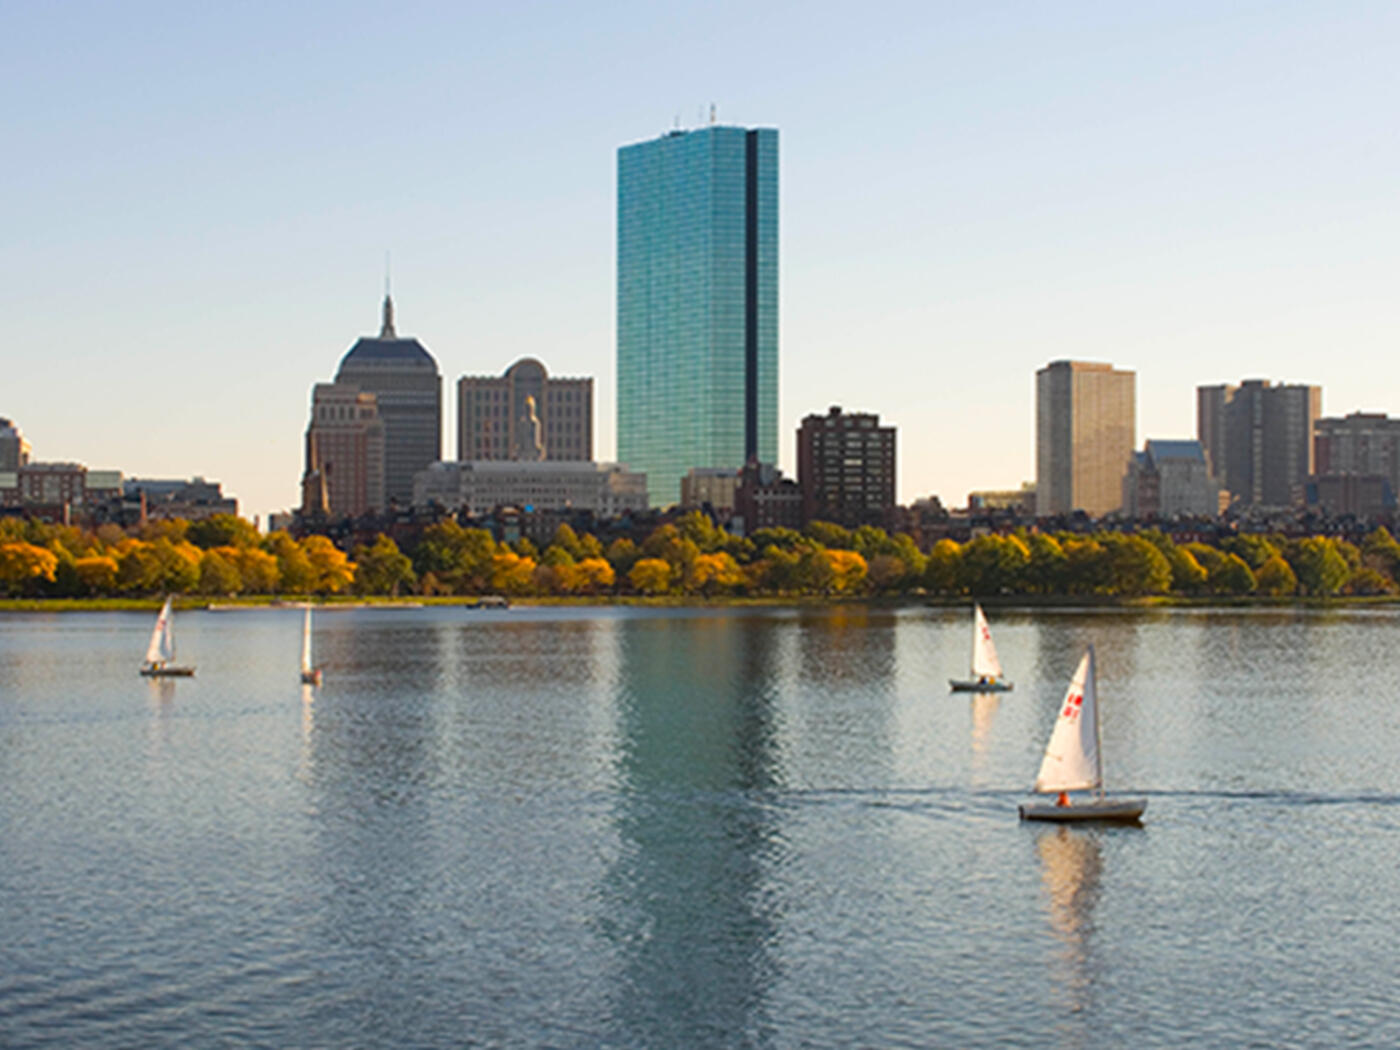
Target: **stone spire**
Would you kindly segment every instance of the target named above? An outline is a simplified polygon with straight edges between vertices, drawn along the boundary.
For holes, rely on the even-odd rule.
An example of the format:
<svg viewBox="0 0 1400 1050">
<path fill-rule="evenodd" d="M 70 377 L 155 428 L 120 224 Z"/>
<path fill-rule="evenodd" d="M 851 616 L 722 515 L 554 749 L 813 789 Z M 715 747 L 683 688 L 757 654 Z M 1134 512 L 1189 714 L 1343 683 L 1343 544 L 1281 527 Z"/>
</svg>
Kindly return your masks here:
<svg viewBox="0 0 1400 1050">
<path fill-rule="evenodd" d="M 393 305 L 391 296 L 387 292 L 383 302 L 383 319 L 379 339 L 397 339 L 393 317 Z"/>
</svg>

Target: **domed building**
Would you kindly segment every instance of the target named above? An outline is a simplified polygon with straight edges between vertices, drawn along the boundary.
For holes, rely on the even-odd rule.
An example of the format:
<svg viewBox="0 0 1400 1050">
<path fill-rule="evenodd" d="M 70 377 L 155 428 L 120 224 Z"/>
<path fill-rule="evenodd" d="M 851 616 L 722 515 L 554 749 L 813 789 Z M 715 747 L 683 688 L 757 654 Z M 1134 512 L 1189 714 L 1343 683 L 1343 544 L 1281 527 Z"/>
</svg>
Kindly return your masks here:
<svg viewBox="0 0 1400 1050">
<path fill-rule="evenodd" d="M 417 339 L 399 337 L 395 331 L 392 298 L 386 294 L 383 306 L 383 323 L 378 337 L 361 337 L 342 359 L 334 381 L 338 384 L 349 384 L 375 396 L 384 434 L 384 498 L 406 507 L 412 503 L 414 475 L 441 459 L 441 376 L 435 359 Z"/>
</svg>

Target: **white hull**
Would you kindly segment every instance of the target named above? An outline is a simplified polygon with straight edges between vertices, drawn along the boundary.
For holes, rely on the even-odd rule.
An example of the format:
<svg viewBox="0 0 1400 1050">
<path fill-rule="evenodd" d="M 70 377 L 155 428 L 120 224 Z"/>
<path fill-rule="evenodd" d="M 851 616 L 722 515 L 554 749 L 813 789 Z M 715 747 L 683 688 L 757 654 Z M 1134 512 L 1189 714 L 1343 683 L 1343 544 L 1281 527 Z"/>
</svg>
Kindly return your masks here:
<svg viewBox="0 0 1400 1050">
<path fill-rule="evenodd" d="M 1032 802 L 1020 804 L 1019 811 L 1021 819 L 1066 823 L 1088 821 L 1119 822 L 1139 822 L 1148 800 L 1140 798 L 1106 799 L 1072 801 L 1069 805 L 1061 806 L 1051 802 Z"/>
<path fill-rule="evenodd" d="M 963 680 L 949 679 L 950 690 L 954 692 L 968 692 L 985 693 L 1006 692 L 1013 690 L 1013 684 L 1007 681 L 981 682 L 974 680 Z"/>
</svg>

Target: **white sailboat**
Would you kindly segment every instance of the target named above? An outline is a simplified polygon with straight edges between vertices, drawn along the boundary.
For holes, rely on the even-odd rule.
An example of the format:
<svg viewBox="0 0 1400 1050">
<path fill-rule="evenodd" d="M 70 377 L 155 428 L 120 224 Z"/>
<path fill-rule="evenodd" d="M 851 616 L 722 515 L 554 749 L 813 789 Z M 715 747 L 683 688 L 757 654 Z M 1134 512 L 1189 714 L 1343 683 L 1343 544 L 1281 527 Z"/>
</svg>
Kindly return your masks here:
<svg viewBox="0 0 1400 1050">
<path fill-rule="evenodd" d="M 154 627 L 140 674 L 149 677 L 192 677 L 195 671 L 194 666 L 179 666 L 174 664 L 175 654 L 175 644 L 173 626 L 172 598 L 167 597 Z"/>
<path fill-rule="evenodd" d="M 322 680 L 322 669 L 312 666 L 311 606 L 307 605 L 305 609 L 302 638 L 301 667 L 300 679 L 304 684 L 319 685 Z"/>
<path fill-rule="evenodd" d="M 1011 682 L 1004 680 L 1002 667 L 990 631 L 989 626 L 980 604 L 974 603 L 971 669 L 972 678 L 968 680 L 949 679 L 951 691 L 995 692 L 1010 691 L 1013 687 Z"/>
<path fill-rule="evenodd" d="M 1065 822 L 1090 820 L 1138 822 L 1148 802 L 1141 798 L 1109 799 L 1104 796 L 1102 760 L 1097 703 L 1095 651 L 1090 645 L 1082 658 L 1064 698 L 1033 788 L 1036 793 L 1058 795 L 1055 802 L 1031 802 L 1022 804 L 1019 808 L 1021 819 Z M 1070 791 L 1094 791 L 1096 795 L 1086 800 L 1070 800 Z"/>
</svg>

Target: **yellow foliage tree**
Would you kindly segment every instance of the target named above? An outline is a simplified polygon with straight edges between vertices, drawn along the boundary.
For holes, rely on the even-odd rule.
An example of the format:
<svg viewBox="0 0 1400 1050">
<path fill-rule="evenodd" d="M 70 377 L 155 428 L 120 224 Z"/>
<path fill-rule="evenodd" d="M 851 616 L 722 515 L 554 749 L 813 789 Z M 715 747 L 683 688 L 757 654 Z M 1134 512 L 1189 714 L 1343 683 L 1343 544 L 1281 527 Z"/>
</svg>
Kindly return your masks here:
<svg viewBox="0 0 1400 1050">
<path fill-rule="evenodd" d="M 356 565 L 325 536 L 313 535 L 302 539 L 301 545 L 310 565 L 311 575 L 310 588 L 314 593 L 327 594 L 342 593 L 349 588 L 353 580 Z"/>
<path fill-rule="evenodd" d="M 534 587 L 534 578 L 537 564 L 534 558 L 520 555 L 504 547 L 493 556 L 491 580 L 493 589 L 502 593 L 516 595 L 530 594 Z"/>
<path fill-rule="evenodd" d="M 634 589 L 648 595 L 664 594 L 669 590 L 672 576 L 672 567 L 665 559 L 648 557 L 639 559 L 633 566 L 628 575 L 629 582 Z"/>
<path fill-rule="evenodd" d="M 111 557 L 102 554 L 75 559 L 74 568 L 79 578 L 91 594 L 103 594 L 112 592 L 116 586 L 118 566 L 117 561 Z"/>
<path fill-rule="evenodd" d="M 58 558 L 52 551 L 24 542 L 9 542 L 0 544 L 0 583 L 12 594 L 20 594 L 26 586 L 39 581 L 54 582 L 58 565 Z"/>
<path fill-rule="evenodd" d="M 690 567 L 686 582 L 687 591 L 710 595 L 729 592 L 745 582 L 744 574 L 732 556 L 726 552 L 720 552 L 697 555 Z"/>
<path fill-rule="evenodd" d="M 859 553 L 849 550 L 832 550 L 827 552 L 833 573 L 831 587 L 833 593 L 842 594 L 854 593 L 862 586 L 868 573 L 867 561 Z"/>
</svg>

